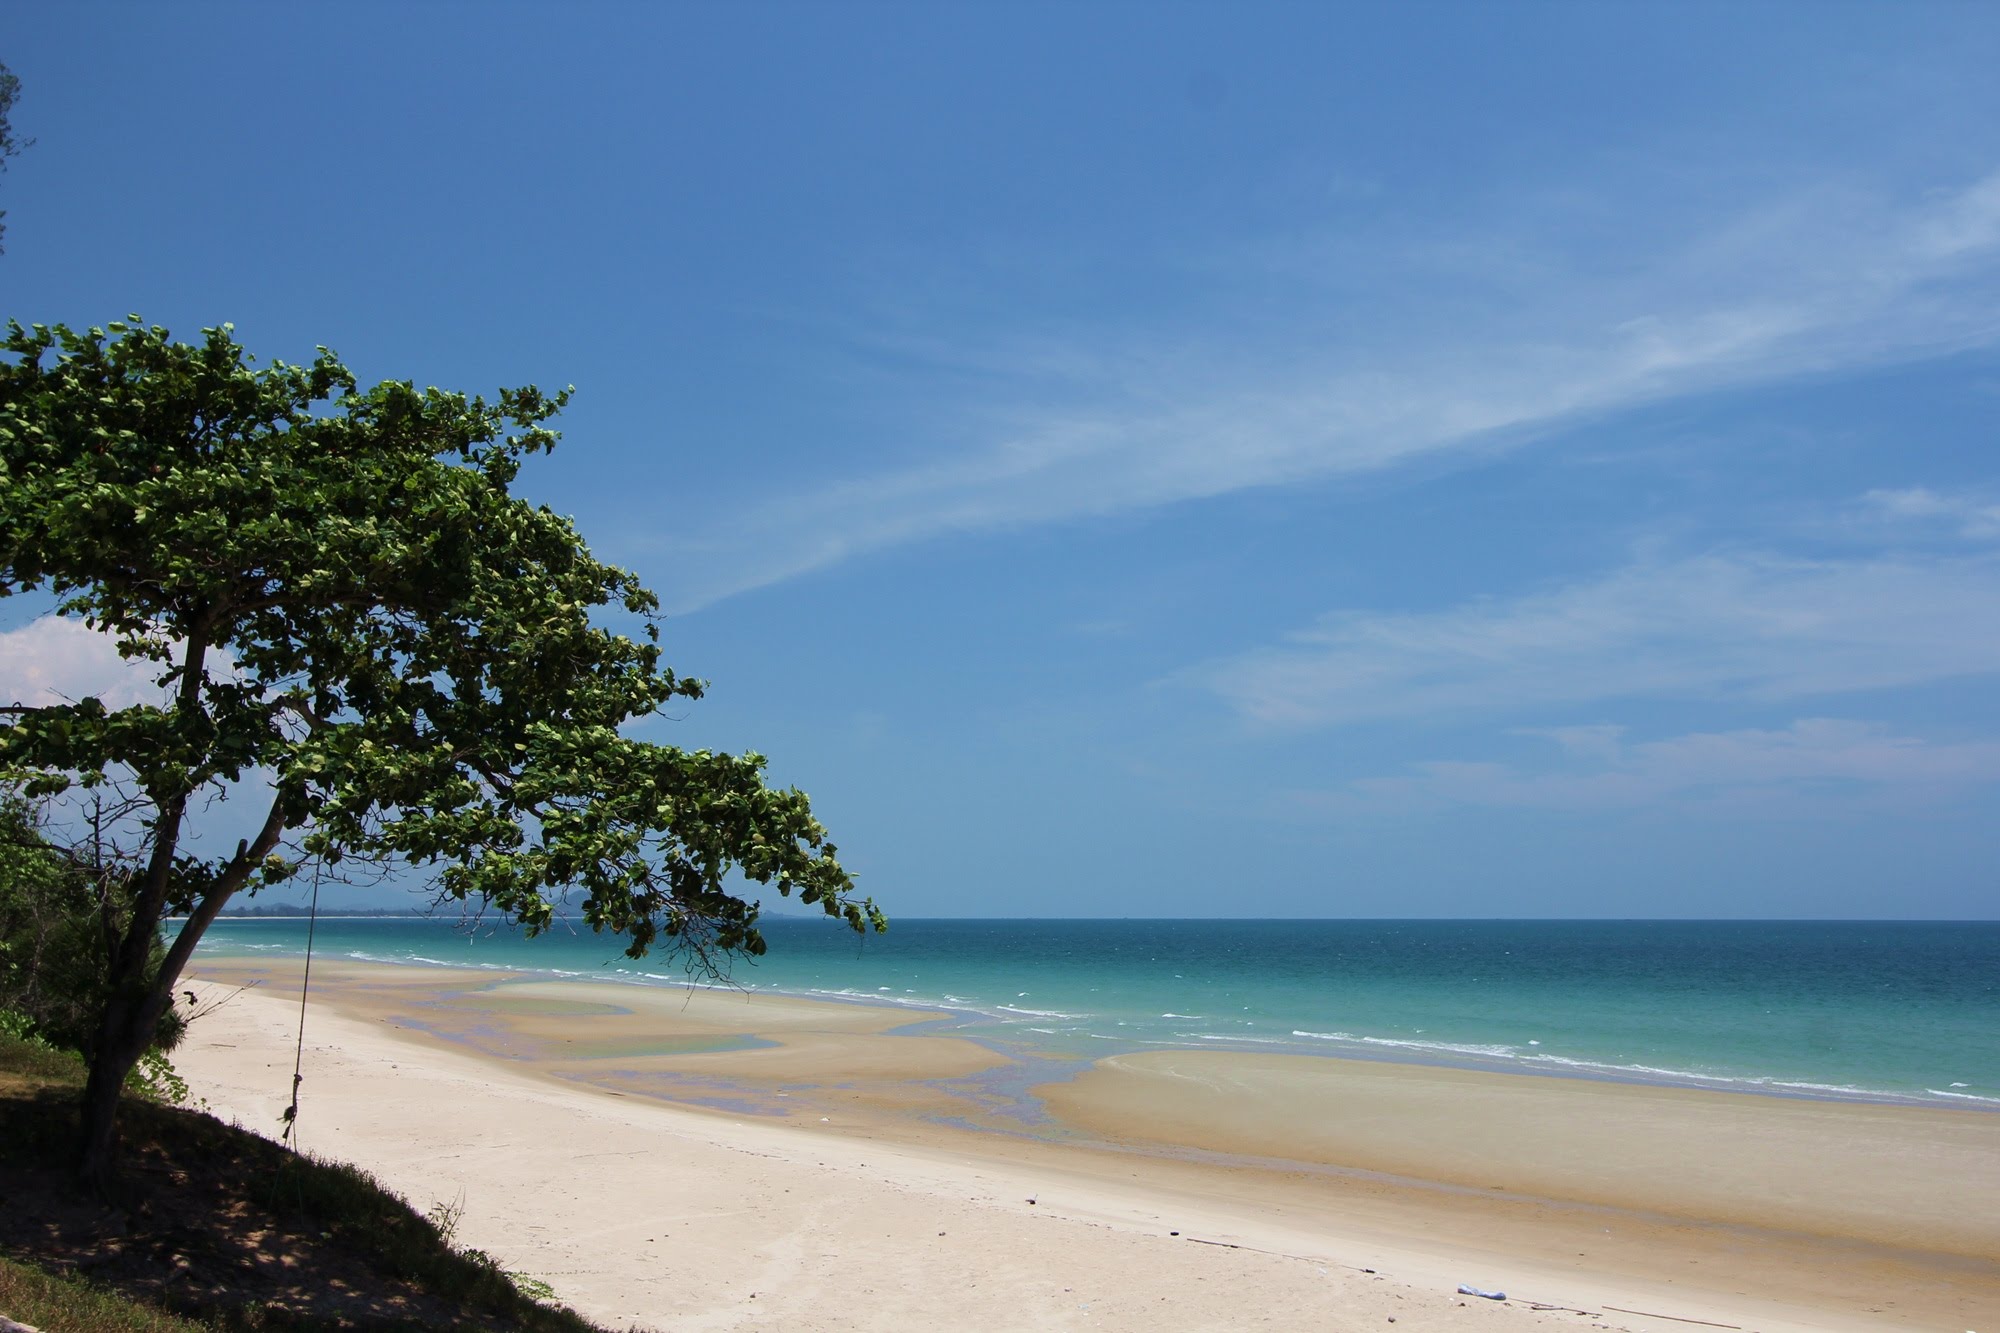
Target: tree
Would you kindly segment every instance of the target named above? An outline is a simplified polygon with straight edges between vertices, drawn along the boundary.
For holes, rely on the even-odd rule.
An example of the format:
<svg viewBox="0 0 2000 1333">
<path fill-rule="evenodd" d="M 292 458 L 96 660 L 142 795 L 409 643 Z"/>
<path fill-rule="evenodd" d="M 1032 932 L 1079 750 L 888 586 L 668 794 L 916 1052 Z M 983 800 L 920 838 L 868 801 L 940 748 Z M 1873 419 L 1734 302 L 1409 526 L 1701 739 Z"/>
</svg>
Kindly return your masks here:
<svg viewBox="0 0 2000 1333">
<path fill-rule="evenodd" d="M 20 140 L 14 135 L 11 124 L 11 112 L 19 94 L 20 85 L 18 77 L 12 73 L 4 63 L 0 63 L 0 171 L 5 171 L 7 159 L 14 157 L 25 147 L 32 145 L 33 140 Z M 0 238 L 4 238 L 5 229 L 4 225 L 5 211 L 0 209 Z M 0 244 L 0 252 L 4 252 L 4 246 Z"/>
<path fill-rule="evenodd" d="M 115 1160 L 117 1091 L 169 1008 L 173 986 L 204 931 L 234 894 L 291 878 L 307 860 L 361 856 L 421 868 L 445 896 L 492 906 L 537 932 L 552 923 L 555 900 L 573 898 L 589 926 L 626 937 L 632 957 L 659 943 L 703 960 L 765 949 L 743 880 L 776 887 L 860 930 L 885 926 L 872 900 L 860 898 L 802 792 L 767 787 L 762 756 L 689 751 L 629 737 L 624 726 L 704 689 L 662 665 L 656 599 L 630 573 L 595 560 L 569 520 L 510 493 L 523 460 L 557 443 L 549 423 L 568 398 L 521 387 L 487 400 L 390 381 L 367 390 L 324 348 L 310 364 L 256 367 L 225 325 L 186 345 L 134 318 L 103 330 L 10 326 L 0 350 L 0 596 L 38 588 L 115 641 L 121 655 L 157 668 L 158 700 L 114 709 L 98 696 L 0 709 L 0 771 L 39 798 L 120 788 L 131 798 L 129 916 L 107 966 L 107 1001 L 91 1048 L 78 1169 L 86 1184 L 108 1188 Z M 258 829 L 225 855 L 203 854 L 193 836 L 213 794 L 257 797 Z M 188 918 L 158 967 L 148 969 L 148 947 L 167 914 Z M 635 639 L 603 621 L 621 613 Z"/>
</svg>

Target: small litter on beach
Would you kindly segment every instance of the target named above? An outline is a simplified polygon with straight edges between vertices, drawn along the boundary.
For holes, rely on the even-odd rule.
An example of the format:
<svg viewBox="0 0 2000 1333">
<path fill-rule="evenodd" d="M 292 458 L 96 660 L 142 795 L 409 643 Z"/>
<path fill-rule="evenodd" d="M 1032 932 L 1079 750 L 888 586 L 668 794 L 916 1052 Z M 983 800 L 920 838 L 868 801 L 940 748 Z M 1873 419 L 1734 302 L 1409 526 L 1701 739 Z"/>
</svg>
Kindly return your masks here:
<svg viewBox="0 0 2000 1333">
<path fill-rule="evenodd" d="M 1457 1289 L 1458 1293 L 1499 1301 L 1503 1301 L 1507 1299 L 1504 1292 L 1483 1290 L 1471 1285 L 1461 1284 Z"/>
</svg>

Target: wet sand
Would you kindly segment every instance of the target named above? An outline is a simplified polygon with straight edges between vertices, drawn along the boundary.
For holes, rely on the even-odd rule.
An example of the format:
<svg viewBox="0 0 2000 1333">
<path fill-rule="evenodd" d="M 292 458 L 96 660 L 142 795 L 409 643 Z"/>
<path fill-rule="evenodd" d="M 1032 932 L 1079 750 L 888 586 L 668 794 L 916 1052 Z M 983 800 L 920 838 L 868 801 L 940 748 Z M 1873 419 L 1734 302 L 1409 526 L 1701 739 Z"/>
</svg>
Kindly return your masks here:
<svg viewBox="0 0 2000 1333">
<path fill-rule="evenodd" d="M 1166 1051 L 1109 1058 L 1073 1081 L 1040 1090 L 1060 1118 L 1118 1138 L 1349 1167 L 1442 1183 L 1751 1227 L 1979 1258 L 2000 1256 L 2000 1115 L 1979 1111 L 1861 1104 L 1306 1056 Z"/>
<path fill-rule="evenodd" d="M 1769 1330 L 1994 1327 L 2000 1287 L 2000 1115 L 1786 1099 L 1305 1057 L 1167 1051 L 1026 1071 L 977 1043 L 909 1028 L 928 1015 L 903 1009 L 445 969 L 316 964 L 299 1123 L 305 1147 L 368 1167 L 421 1208 L 465 1194 L 462 1239 L 553 1285 L 562 1298 L 607 1323 L 665 1328 L 1127 1328 L 1360 1327 L 1685 1329 L 1707 1324 Z M 299 1008 L 296 969 L 197 960 L 205 1007 L 176 1062 L 216 1111 L 270 1133 L 287 1099 Z M 1510 1292 L 1505 1304 L 1457 1295 L 1460 1281 Z"/>
</svg>

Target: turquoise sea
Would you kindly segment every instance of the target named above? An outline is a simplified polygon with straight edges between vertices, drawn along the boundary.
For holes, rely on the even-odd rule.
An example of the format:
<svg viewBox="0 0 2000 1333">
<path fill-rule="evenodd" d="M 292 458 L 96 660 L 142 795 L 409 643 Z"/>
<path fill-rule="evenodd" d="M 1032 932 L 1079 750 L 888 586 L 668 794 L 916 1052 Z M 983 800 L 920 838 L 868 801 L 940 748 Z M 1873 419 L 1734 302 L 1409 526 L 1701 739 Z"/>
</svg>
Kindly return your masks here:
<svg viewBox="0 0 2000 1333">
<path fill-rule="evenodd" d="M 2000 922 L 897 920 L 888 934 L 861 939 L 823 919 L 767 918 L 768 955 L 736 964 L 730 983 L 747 989 L 871 1001 L 948 1012 L 952 1029 L 1020 1055 L 1100 1055 L 1157 1047 L 1213 1047 L 1417 1061 L 1529 1073 L 1583 1075 L 1781 1094 L 1909 1102 L 2000 1111 Z M 539 972 L 650 985 L 689 983 L 671 959 L 626 960 L 611 940 L 564 927 L 534 940 L 505 925 L 409 917 L 322 917 L 316 925 L 315 957 Z M 201 946 L 201 957 L 301 955 L 307 942 L 305 921 L 243 918 L 217 921 Z"/>
</svg>

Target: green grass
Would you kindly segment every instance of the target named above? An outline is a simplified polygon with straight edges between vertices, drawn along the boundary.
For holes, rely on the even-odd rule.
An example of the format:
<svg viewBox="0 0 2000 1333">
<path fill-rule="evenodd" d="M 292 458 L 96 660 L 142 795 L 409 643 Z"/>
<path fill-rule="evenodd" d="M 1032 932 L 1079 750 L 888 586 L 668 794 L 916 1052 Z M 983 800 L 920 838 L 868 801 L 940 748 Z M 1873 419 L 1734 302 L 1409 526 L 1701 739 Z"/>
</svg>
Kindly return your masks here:
<svg viewBox="0 0 2000 1333">
<path fill-rule="evenodd" d="M 517 1333 L 607 1333 L 565 1308 L 536 1300 L 548 1290 L 530 1277 L 515 1277 L 479 1251 L 457 1249 L 438 1224 L 452 1225 L 448 1209 L 428 1219 L 356 1167 L 299 1154 L 200 1112 L 128 1098 L 121 1113 L 125 1193 L 114 1210 L 77 1197 L 57 1164 L 67 1160 L 84 1070 L 75 1057 L 0 1035 L 0 1199 L 0 1252 L 9 1262 L 0 1276 L 0 1313 L 54 1333 L 60 1330 L 217 1330 L 233 1333 L 344 1329 L 513 1330 Z M 66 1271 L 88 1262 L 88 1280 Z"/>
<path fill-rule="evenodd" d="M 28 1265 L 0 1257 L 0 1314 L 48 1333 L 212 1333 L 214 1325 L 166 1314 L 112 1293 L 102 1291 L 77 1278 L 55 1276 Z"/>
</svg>

